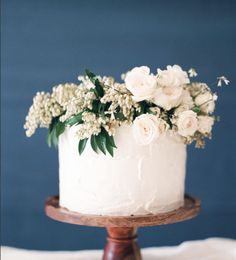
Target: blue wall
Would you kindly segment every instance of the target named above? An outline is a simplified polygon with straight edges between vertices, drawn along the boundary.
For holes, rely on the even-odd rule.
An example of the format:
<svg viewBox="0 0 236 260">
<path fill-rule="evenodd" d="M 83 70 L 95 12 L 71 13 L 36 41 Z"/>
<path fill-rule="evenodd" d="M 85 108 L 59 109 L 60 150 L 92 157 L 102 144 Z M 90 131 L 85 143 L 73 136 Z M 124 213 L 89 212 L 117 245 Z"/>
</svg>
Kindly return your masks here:
<svg viewBox="0 0 236 260">
<path fill-rule="evenodd" d="M 33 96 L 39 90 L 49 91 L 55 83 L 77 81 L 77 75 L 83 72 L 84 68 L 89 68 L 97 74 L 114 75 L 118 80 L 120 73 L 138 65 L 149 65 L 153 71 L 158 67 L 163 67 L 169 64 L 180 64 L 184 68 L 195 67 L 199 73 L 199 79 L 211 83 L 221 74 L 228 76 L 232 85 L 218 90 L 219 96 L 217 114 L 221 116 L 221 122 L 215 126 L 212 140 L 208 142 L 205 150 L 197 150 L 191 145 L 188 151 L 188 168 L 186 186 L 186 190 L 202 199 L 202 213 L 197 219 L 173 225 L 140 229 L 140 246 L 173 245 L 189 239 L 201 239 L 211 236 L 218 236 L 236 238 L 236 123 L 235 119 L 236 97 L 236 1 L 116 1 L 42 0 L 38 1 L 28 0 L 2 0 L 2 6 L 2 137 L 2 243 L 6 245 L 38 249 L 73 249 L 102 248 L 105 242 L 103 229 L 74 226 L 53 221 L 46 217 L 43 210 L 44 201 L 47 196 L 58 193 L 58 172 L 57 150 L 47 148 L 45 141 L 46 130 L 39 131 L 30 139 L 26 138 L 23 129 L 24 119 Z"/>
</svg>

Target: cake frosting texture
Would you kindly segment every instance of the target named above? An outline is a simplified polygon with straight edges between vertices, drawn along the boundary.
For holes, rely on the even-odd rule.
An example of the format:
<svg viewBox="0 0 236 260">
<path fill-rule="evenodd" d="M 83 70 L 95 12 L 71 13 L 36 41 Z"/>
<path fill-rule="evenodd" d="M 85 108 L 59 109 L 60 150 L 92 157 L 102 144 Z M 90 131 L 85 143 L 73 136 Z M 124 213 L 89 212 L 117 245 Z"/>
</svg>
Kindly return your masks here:
<svg viewBox="0 0 236 260">
<path fill-rule="evenodd" d="M 167 212 L 183 206 L 184 196 L 185 168 L 186 160 L 186 146 L 175 137 L 169 135 L 169 133 L 164 134 L 156 141 L 148 145 L 142 146 L 137 144 L 134 139 L 132 132 L 132 126 L 123 125 L 116 130 L 115 141 L 118 148 L 114 150 L 114 157 L 100 153 L 96 154 L 88 144 L 83 154 L 78 155 L 78 138 L 75 134 L 77 126 L 66 129 L 59 139 L 59 172 L 60 206 L 64 207 L 72 211 L 88 214 L 111 215 L 136 215 L 153 214 Z"/>
</svg>

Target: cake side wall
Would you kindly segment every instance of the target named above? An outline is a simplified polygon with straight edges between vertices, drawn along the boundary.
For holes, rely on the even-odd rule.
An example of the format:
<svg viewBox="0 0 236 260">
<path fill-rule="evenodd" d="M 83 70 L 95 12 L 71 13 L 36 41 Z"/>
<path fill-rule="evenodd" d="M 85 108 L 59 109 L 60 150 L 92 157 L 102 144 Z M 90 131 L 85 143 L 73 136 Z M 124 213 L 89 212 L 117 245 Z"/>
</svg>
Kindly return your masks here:
<svg viewBox="0 0 236 260">
<path fill-rule="evenodd" d="M 186 146 L 180 142 L 168 136 L 163 136 L 155 143 L 145 146 L 140 146 L 135 143 L 132 133 L 131 126 L 123 126 L 118 129 L 115 139 L 117 147 L 113 159 L 110 155 L 96 154 L 88 144 L 84 152 L 80 157 L 77 150 L 78 140 L 75 135 L 76 127 L 69 128 L 60 136 L 59 143 L 59 165 L 60 195 L 60 205 L 74 211 L 90 214 L 115 215 L 123 215 L 157 213 L 170 211 L 179 207 L 183 204 L 185 175 L 186 153 Z"/>
</svg>

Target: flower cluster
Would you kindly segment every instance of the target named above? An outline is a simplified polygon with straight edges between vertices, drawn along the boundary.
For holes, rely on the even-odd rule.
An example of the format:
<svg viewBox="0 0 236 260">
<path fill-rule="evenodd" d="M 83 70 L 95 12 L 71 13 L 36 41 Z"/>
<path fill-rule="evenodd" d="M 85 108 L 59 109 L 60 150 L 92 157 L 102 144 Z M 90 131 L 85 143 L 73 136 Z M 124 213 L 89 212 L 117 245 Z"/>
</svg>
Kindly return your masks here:
<svg viewBox="0 0 236 260">
<path fill-rule="evenodd" d="M 97 135 L 99 134 L 101 130 L 101 126 L 106 124 L 109 119 L 110 118 L 104 117 L 97 117 L 94 113 L 90 112 L 84 112 L 82 116 L 82 118 L 83 124 L 80 124 L 78 131 L 76 133 L 79 139 L 83 139 L 88 138 L 93 135 Z"/>
<path fill-rule="evenodd" d="M 39 91 L 33 99 L 33 103 L 29 110 L 24 127 L 26 130 L 26 135 L 29 137 L 33 135 L 38 127 L 42 127 L 49 128 L 50 125 L 53 119 L 53 118 L 58 116 L 62 113 L 63 109 L 60 105 L 50 93 L 40 92 Z"/>
<path fill-rule="evenodd" d="M 173 66 L 167 66 L 166 70 L 157 69 L 157 75 L 151 74 L 149 68 L 144 66 L 135 68 L 128 72 L 124 78 L 127 87 L 133 95 L 133 99 L 137 101 L 145 101 L 150 106 L 155 106 L 159 109 L 155 117 L 149 113 L 145 113 L 134 119 L 134 131 L 138 144 L 146 145 L 152 142 L 162 133 L 170 129 L 180 136 L 184 143 L 188 144 L 196 140 L 196 147 L 204 147 L 204 137 L 210 138 L 212 127 L 216 118 L 212 114 L 215 108 L 215 102 L 218 96 L 204 83 L 199 83 L 195 82 L 191 83 L 189 77 L 194 77 L 198 75 L 194 68 L 189 70 L 189 75 L 178 65 Z M 217 78 L 222 83 L 228 84 L 229 82 L 224 76 Z M 153 132 L 157 133 L 154 136 Z M 163 122 L 164 120 L 165 124 L 159 122 Z"/>
<path fill-rule="evenodd" d="M 122 124 L 130 124 L 133 129 L 134 138 L 139 145 L 147 145 L 155 141 L 163 134 L 170 131 L 181 138 L 184 144 L 188 144 L 196 140 L 196 147 L 204 147 L 204 137 L 210 138 L 213 125 L 216 119 L 213 113 L 215 109 L 215 102 L 218 96 L 204 83 L 194 82 L 190 82 L 190 78 L 198 76 L 196 70 L 192 68 L 187 72 L 177 65 L 169 66 L 165 70 L 157 69 L 157 74 L 152 74 L 147 66 L 136 67 L 122 75 L 123 83 L 115 82 L 114 78 L 110 77 L 100 77 L 87 70 L 85 76 L 79 76 L 80 84 L 69 83 L 56 86 L 52 89 L 52 93 L 37 93 L 29 110 L 24 127 L 26 130 L 26 135 L 31 136 L 39 126 L 49 128 L 48 142 L 57 144 L 57 140 L 67 127 L 77 125 L 77 134 L 79 142 L 79 152 L 82 153 L 89 138 L 91 138 L 91 146 L 95 152 L 101 151 L 104 153 L 108 152 L 113 156 L 113 148 L 116 147 L 113 139 L 116 129 Z M 218 87 L 224 84 L 228 85 L 229 81 L 226 77 L 222 76 L 218 78 Z"/>
<path fill-rule="evenodd" d="M 132 123 L 134 111 L 138 106 L 138 105 L 133 99 L 131 94 L 126 87 L 125 84 L 121 84 L 113 82 L 115 84 L 108 86 L 108 84 L 105 88 L 105 93 L 103 97 L 101 99 L 101 103 L 106 104 L 106 103 L 110 103 L 110 105 L 107 111 L 106 110 L 106 114 L 110 114 L 113 119 L 118 118 L 119 118 L 120 113 L 124 117 L 126 121 Z"/>
</svg>

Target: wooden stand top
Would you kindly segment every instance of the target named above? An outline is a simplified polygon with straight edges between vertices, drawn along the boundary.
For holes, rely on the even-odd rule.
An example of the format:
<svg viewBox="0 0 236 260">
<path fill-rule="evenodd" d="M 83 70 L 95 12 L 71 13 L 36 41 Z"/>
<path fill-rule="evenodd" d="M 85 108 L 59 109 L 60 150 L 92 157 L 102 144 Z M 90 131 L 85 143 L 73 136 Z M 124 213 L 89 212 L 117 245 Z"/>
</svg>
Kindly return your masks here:
<svg viewBox="0 0 236 260">
<path fill-rule="evenodd" d="M 59 197 L 57 196 L 49 197 L 45 204 L 45 209 L 46 215 L 55 220 L 63 222 L 72 224 L 89 226 L 104 227 L 139 227 L 169 224 L 178 222 L 193 218 L 199 213 L 200 209 L 200 201 L 197 199 L 186 194 L 184 201 L 184 205 L 178 209 L 166 213 L 154 214 L 141 215 L 127 216 L 108 216 L 98 215 L 84 214 L 73 212 L 59 206 Z"/>
</svg>

